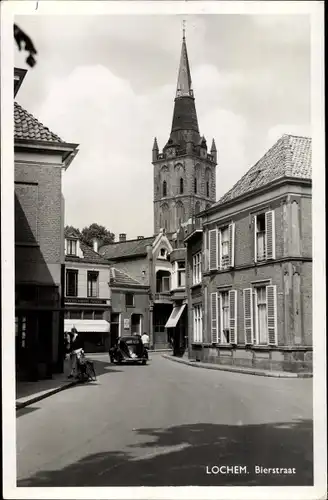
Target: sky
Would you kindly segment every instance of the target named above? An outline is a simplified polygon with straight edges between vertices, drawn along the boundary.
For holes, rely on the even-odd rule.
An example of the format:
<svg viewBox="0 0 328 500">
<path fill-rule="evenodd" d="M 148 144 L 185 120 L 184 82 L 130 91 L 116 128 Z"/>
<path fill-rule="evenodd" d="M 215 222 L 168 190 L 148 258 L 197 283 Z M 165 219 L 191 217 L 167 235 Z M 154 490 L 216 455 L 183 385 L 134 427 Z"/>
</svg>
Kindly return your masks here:
<svg viewBox="0 0 328 500">
<path fill-rule="evenodd" d="M 209 147 L 214 137 L 218 151 L 217 182 L 217 200 L 275 143 L 283 133 L 310 136 L 310 21 L 307 15 L 211 15 L 177 15 L 53 16 L 16 16 L 15 21 L 32 39 L 38 51 L 36 67 L 29 69 L 25 62 L 25 55 L 15 50 L 15 65 L 29 70 L 16 98 L 20 104 L 65 141 L 79 144 L 79 153 L 63 176 L 63 192 L 65 199 L 65 223 L 81 229 L 94 222 L 105 226 L 116 235 L 126 233 L 128 238 L 153 235 L 153 167 L 151 161 L 152 147 L 155 135 L 161 150 L 169 138 L 182 40 L 182 19 L 186 19 L 186 39 L 200 133 L 206 137 Z"/>
</svg>

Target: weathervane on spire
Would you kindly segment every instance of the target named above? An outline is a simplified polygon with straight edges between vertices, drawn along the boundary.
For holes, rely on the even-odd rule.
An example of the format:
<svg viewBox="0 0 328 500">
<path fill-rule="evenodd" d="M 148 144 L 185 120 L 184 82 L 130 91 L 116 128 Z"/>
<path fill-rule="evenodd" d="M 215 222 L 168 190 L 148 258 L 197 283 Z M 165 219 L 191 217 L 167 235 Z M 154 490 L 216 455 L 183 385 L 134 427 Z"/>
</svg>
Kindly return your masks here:
<svg viewBox="0 0 328 500">
<path fill-rule="evenodd" d="M 184 20 L 182 21 L 183 29 L 183 39 L 185 39 L 185 32 L 186 20 Z"/>
</svg>

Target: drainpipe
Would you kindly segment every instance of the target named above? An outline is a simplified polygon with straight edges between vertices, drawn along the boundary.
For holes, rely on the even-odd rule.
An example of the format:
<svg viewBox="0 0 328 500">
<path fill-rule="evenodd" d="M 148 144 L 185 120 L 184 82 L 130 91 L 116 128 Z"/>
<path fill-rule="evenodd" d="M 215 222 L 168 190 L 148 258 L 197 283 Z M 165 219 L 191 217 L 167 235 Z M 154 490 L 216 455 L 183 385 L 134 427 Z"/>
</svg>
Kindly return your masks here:
<svg viewBox="0 0 328 500">
<path fill-rule="evenodd" d="M 65 296 L 65 264 L 61 264 L 61 276 L 60 305 L 59 318 L 59 322 L 58 357 L 57 365 L 58 367 L 58 373 L 63 373 L 64 367 L 64 318 Z"/>
<path fill-rule="evenodd" d="M 147 249 L 149 266 L 149 335 L 150 339 L 149 339 L 151 348 L 154 348 L 154 341 L 153 320 L 153 311 L 154 305 L 153 298 L 154 300 L 153 293 L 153 262 L 152 247 L 148 245 Z"/>
</svg>

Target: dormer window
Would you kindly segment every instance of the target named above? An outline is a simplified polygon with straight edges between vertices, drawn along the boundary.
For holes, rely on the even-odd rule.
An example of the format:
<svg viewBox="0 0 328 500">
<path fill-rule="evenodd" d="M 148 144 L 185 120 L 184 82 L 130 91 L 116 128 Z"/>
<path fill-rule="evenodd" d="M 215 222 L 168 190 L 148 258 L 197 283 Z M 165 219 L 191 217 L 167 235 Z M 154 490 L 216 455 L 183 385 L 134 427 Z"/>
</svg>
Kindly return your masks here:
<svg viewBox="0 0 328 500">
<path fill-rule="evenodd" d="M 72 255 L 76 256 L 77 254 L 77 241 L 72 239 L 67 239 L 67 255 Z"/>
</svg>

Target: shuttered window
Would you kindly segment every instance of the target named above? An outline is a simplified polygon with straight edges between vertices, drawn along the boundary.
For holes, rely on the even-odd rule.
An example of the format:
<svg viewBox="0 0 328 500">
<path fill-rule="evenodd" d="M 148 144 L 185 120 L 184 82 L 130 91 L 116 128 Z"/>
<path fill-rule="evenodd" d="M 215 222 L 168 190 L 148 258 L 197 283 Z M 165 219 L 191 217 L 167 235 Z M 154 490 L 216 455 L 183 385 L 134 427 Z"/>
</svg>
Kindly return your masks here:
<svg viewBox="0 0 328 500">
<path fill-rule="evenodd" d="M 232 223 L 227 226 L 219 229 L 218 234 L 218 253 L 219 269 L 222 270 L 232 267 L 234 267 L 235 241 L 235 225 L 236 224 Z"/>
<path fill-rule="evenodd" d="M 214 293 L 211 293 L 211 339 L 212 343 L 217 343 L 218 341 L 218 295 L 215 291 Z"/>
<path fill-rule="evenodd" d="M 261 286 L 257 287 L 253 290 L 252 288 L 244 289 L 243 293 L 244 301 L 244 322 L 245 344 L 268 345 L 277 345 L 278 341 L 277 335 L 277 292 L 276 285 L 270 285 L 266 286 Z"/>
<path fill-rule="evenodd" d="M 253 293 L 252 288 L 248 288 L 243 290 L 244 312 L 244 326 L 245 344 L 250 346 L 253 342 L 253 337 L 254 333 L 253 326 Z"/>
<path fill-rule="evenodd" d="M 275 213 L 273 210 L 265 213 L 259 214 L 254 216 L 253 220 L 254 226 L 254 261 L 257 262 L 270 259 L 275 259 L 275 245 L 276 247 L 275 238 Z"/>
</svg>

